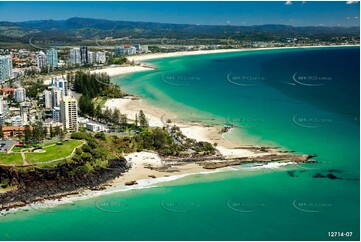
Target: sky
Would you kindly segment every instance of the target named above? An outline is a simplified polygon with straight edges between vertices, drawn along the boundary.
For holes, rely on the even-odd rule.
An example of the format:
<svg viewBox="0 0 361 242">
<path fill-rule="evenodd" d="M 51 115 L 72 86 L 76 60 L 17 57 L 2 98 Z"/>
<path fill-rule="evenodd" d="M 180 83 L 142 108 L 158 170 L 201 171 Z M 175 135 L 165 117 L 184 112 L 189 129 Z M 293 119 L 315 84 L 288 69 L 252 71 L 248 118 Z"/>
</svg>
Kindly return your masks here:
<svg viewBox="0 0 361 242">
<path fill-rule="evenodd" d="M 21 21 L 50 19 L 63 20 L 73 17 L 83 17 L 100 19 L 134 21 L 168 23 L 190 24 L 213 25 L 243 25 L 280 24 L 296 26 L 360 26 L 360 3 L 351 1 L 322 1 L 317 2 L 311 1 L 283 1 L 273 2 L 269 1 L 259 2 L 160 2 L 103 2 L 0 2 L 0 21 L 20 22 Z"/>
</svg>

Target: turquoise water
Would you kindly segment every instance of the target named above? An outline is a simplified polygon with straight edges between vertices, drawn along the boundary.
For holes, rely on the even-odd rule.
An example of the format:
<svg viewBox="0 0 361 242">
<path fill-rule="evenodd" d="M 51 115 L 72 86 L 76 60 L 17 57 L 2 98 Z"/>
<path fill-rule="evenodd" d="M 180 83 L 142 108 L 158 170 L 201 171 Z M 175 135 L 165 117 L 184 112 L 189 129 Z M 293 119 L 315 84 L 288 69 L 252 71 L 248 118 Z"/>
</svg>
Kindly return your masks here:
<svg viewBox="0 0 361 242">
<path fill-rule="evenodd" d="M 113 80 L 129 92 L 144 96 L 150 104 L 172 111 L 177 110 L 177 119 L 185 119 L 220 125 L 231 124 L 236 127 L 224 137 L 245 144 L 278 145 L 301 153 L 316 154 L 319 164 L 280 167 L 276 169 L 248 169 L 240 167 L 233 171 L 212 174 L 191 176 L 153 188 L 116 193 L 50 209 L 22 212 L 2 217 L 0 227 L 0 239 L 5 240 L 303 240 L 359 240 L 359 125 L 359 48 L 345 48 L 300 49 L 247 52 L 193 56 L 147 61 L 153 65 L 158 66 L 160 70 L 139 73 Z M 327 232 L 353 232 L 351 237 L 329 237 Z M 330 174 L 339 179 L 317 178 L 313 176 L 326 176 Z"/>
</svg>

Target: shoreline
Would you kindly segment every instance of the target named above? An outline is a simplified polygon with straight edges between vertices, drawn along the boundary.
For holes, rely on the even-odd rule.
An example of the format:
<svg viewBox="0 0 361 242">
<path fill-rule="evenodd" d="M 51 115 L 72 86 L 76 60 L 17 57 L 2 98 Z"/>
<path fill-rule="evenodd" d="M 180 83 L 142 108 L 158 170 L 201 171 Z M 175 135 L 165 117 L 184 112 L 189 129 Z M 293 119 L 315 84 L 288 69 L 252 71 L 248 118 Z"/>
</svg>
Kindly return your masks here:
<svg viewBox="0 0 361 242">
<path fill-rule="evenodd" d="M 360 47 L 360 45 L 330 45 L 326 46 L 308 46 L 286 47 L 270 47 L 254 48 L 232 49 L 222 49 L 210 50 L 188 51 L 175 52 L 167 53 L 154 53 L 143 55 L 135 56 L 131 56 L 128 58 L 132 61 L 138 62 L 147 60 L 165 58 L 179 57 L 186 56 L 200 55 L 211 54 L 232 53 L 237 52 L 254 51 L 271 50 L 294 49 L 300 49 L 323 48 L 346 47 Z"/>
<path fill-rule="evenodd" d="M 160 183 L 172 181 L 188 176 L 199 174 L 207 174 L 226 171 L 237 170 L 241 170 L 238 166 L 243 163 L 258 163 L 254 166 L 251 164 L 251 169 L 276 169 L 281 166 L 296 164 L 303 161 L 294 160 L 288 161 L 284 159 L 294 156 L 285 150 L 281 150 L 276 147 L 263 147 L 234 143 L 223 138 L 223 134 L 230 130 L 222 131 L 222 126 L 218 125 L 209 125 L 201 123 L 188 121 L 181 122 L 173 122 L 170 124 L 178 126 L 184 135 L 189 138 L 210 143 L 217 143 L 216 148 L 223 157 L 230 160 L 211 159 L 204 161 L 193 161 L 188 162 L 182 161 L 178 162 L 173 159 L 163 159 L 153 152 L 141 152 L 131 153 L 123 157 L 132 164 L 131 168 L 121 175 L 100 185 L 98 190 L 92 190 L 80 188 L 69 193 L 56 195 L 52 197 L 42 198 L 37 202 L 14 207 L 10 208 L 10 212 L 21 210 L 43 204 L 49 204 L 55 206 L 75 201 L 88 199 L 107 194 L 137 189 L 151 188 Z M 115 99 L 110 99 L 106 101 L 105 106 L 112 109 L 119 108 L 123 114 L 127 115 L 130 121 L 135 119 L 135 114 L 143 110 L 148 119 L 149 125 L 156 127 L 163 127 L 168 125 L 162 118 L 166 112 L 145 103 L 143 99 L 134 98 L 134 95 L 127 98 Z M 96 70 L 97 72 L 112 71 L 112 75 L 117 76 L 117 73 L 127 74 L 135 72 L 152 70 L 152 68 L 140 66 L 111 68 Z M 273 157 L 278 155 L 282 158 L 280 162 Z M 7 214 L 8 210 L 0 213 L 2 215 Z M 114 70 L 120 68 L 126 68 L 128 69 Z M 266 158 L 260 162 L 256 160 L 262 159 Z M 165 167 L 164 162 L 168 162 Z"/>
<path fill-rule="evenodd" d="M 111 77 L 113 77 L 121 75 L 129 74 L 137 72 L 141 72 L 153 70 L 155 69 L 145 66 L 139 65 L 141 66 L 121 66 L 107 67 L 107 68 L 90 71 L 91 74 L 96 73 L 106 73 Z"/>
<path fill-rule="evenodd" d="M 360 47 L 360 45 L 331 45 L 327 46 L 309 46 L 287 47 L 270 47 L 260 48 L 226 49 L 207 50 L 191 51 L 185 51 L 166 53 L 153 53 L 142 55 L 129 56 L 127 57 L 130 61 L 134 61 L 137 65 L 125 66 L 111 66 L 101 69 L 93 70 L 89 73 L 100 73 L 105 72 L 111 77 L 115 77 L 134 73 L 154 70 L 155 68 L 143 63 L 143 61 L 165 58 L 171 58 L 178 57 L 199 55 L 216 54 L 228 53 L 243 52 L 251 51 L 274 50 L 301 49 L 324 48 L 330 48 L 353 47 Z"/>
<path fill-rule="evenodd" d="M 223 135 L 231 130 L 231 128 L 222 133 L 222 125 L 212 125 L 201 123 L 194 121 L 171 122 L 171 125 L 175 125 L 179 127 L 182 132 L 186 137 L 200 141 L 208 142 L 212 144 L 217 143 L 216 149 L 227 159 L 242 158 L 254 158 L 266 155 L 278 155 L 290 152 L 286 150 L 272 149 L 261 151 L 260 147 L 249 144 L 242 144 L 226 140 Z M 169 125 L 163 120 L 165 113 L 169 116 L 176 117 L 176 113 L 149 105 L 145 99 L 132 96 L 127 98 L 110 99 L 104 104 L 105 108 L 113 109 L 118 108 L 122 114 L 126 114 L 129 120 L 135 120 L 135 116 L 141 109 L 144 112 L 151 127 L 163 127 Z M 212 50 L 201 51 L 179 52 L 155 54 L 140 56 L 135 56 L 130 60 L 141 61 L 153 59 L 166 58 L 185 56 L 208 54 L 241 52 L 244 51 L 256 51 L 265 50 L 286 49 L 336 47 L 350 47 L 355 45 L 346 46 L 314 46 L 292 47 L 263 48 L 251 49 L 234 49 Z M 144 167 L 144 164 L 138 164 L 136 168 L 142 170 L 143 176 L 139 176 L 139 172 L 132 168 L 122 176 L 109 183 L 113 186 L 126 182 L 135 182 L 135 178 L 144 179 L 154 174 Z M 190 171 L 198 173 L 208 171 L 199 164 L 193 163 L 196 167 L 190 168 Z M 159 175 L 166 177 L 171 174 L 164 174 L 157 173 L 157 179 Z M 223 168 L 211 168 L 216 171 Z M 145 163 L 150 160 L 146 160 Z M 217 161 L 212 161 L 216 163 Z"/>
</svg>

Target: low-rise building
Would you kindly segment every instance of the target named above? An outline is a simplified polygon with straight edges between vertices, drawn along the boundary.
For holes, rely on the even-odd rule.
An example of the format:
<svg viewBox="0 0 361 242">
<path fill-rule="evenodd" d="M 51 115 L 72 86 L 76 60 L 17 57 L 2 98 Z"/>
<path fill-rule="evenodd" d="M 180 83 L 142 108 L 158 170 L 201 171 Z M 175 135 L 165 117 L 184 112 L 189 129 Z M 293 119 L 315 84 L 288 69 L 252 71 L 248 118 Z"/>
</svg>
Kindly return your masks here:
<svg viewBox="0 0 361 242">
<path fill-rule="evenodd" d="M 17 126 L 5 126 L 1 128 L 3 129 L 2 130 L 5 138 L 15 137 L 24 136 L 25 134 L 25 127 Z M 31 125 L 30 128 L 31 129 L 32 129 Z"/>
<path fill-rule="evenodd" d="M 86 125 L 86 129 L 93 132 L 106 132 L 109 130 L 103 125 L 102 125 L 94 123 L 87 123 Z"/>
</svg>

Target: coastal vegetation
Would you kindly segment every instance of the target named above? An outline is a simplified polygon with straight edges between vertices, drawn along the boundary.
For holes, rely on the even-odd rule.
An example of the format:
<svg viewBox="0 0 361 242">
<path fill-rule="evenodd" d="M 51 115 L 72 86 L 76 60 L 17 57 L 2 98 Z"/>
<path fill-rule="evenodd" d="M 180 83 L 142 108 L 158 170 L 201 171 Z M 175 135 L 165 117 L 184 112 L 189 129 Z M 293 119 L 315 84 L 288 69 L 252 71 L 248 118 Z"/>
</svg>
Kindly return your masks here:
<svg viewBox="0 0 361 242">
<path fill-rule="evenodd" d="M 125 93 L 117 85 L 113 85 L 110 81 L 110 76 L 104 73 L 98 74 L 92 74 L 81 71 L 77 71 L 76 73 L 70 73 L 67 75 L 67 79 L 71 85 L 73 90 L 77 93 L 82 94 L 79 100 L 79 107 L 80 111 L 83 115 L 87 115 L 91 117 L 95 117 L 100 115 L 101 107 L 95 106 L 93 99 L 97 97 L 112 98 L 121 98 L 125 96 Z"/>
</svg>

